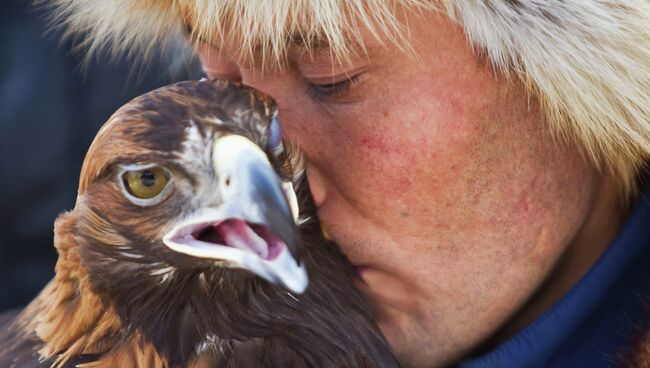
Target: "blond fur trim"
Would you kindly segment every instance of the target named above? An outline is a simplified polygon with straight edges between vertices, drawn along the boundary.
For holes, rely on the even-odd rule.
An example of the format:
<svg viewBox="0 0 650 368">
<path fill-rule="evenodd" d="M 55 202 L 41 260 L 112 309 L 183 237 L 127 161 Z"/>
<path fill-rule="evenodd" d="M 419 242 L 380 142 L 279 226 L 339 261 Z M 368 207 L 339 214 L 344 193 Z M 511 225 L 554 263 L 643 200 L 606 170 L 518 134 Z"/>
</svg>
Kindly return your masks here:
<svg viewBox="0 0 650 368">
<path fill-rule="evenodd" d="M 401 45 L 407 30 L 399 20 L 399 11 L 438 8 L 461 25 L 477 52 L 485 54 L 497 71 L 517 77 L 539 97 L 551 127 L 559 136 L 579 144 L 590 159 L 600 167 L 615 174 L 628 192 L 634 188 L 634 180 L 650 157 L 650 0 L 318 0 L 47 0 L 54 9 L 53 23 L 66 28 L 69 35 L 83 35 L 81 45 L 93 52 L 104 49 L 114 52 L 133 52 L 148 57 L 155 48 L 167 42 L 186 38 L 184 22 L 192 28 L 191 38 L 218 42 L 224 33 L 240 35 L 243 54 L 261 53 L 268 61 L 282 61 L 291 37 L 298 35 L 309 49 L 315 40 L 326 39 L 337 57 L 345 57 L 351 50 L 350 44 L 362 45 L 359 31 L 363 26 L 379 38 Z"/>
<path fill-rule="evenodd" d="M 572 142 L 579 142 L 593 162 L 614 173 L 621 181 L 626 192 L 633 190 L 636 175 L 642 170 L 650 155 L 650 2 L 646 0 L 508 0 L 475 1 L 447 0 L 447 9 L 452 18 L 457 19 L 474 45 L 487 54 L 495 68 L 516 75 L 539 96 L 552 128 Z"/>
</svg>

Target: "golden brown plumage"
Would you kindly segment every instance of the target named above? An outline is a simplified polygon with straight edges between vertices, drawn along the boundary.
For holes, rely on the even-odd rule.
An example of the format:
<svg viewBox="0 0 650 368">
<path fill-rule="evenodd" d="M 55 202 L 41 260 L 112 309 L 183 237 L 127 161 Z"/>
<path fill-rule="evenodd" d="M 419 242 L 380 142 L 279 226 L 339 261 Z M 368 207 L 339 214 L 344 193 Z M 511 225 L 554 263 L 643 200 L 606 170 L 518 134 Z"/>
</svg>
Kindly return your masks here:
<svg viewBox="0 0 650 368">
<path fill-rule="evenodd" d="M 391 367 L 397 364 L 371 317 L 371 312 L 353 283 L 353 268 L 332 242 L 325 240 L 314 217 L 314 209 L 305 185 L 299 187 L 301 206 L 300 242 L 291 218 L 289 194 L 281 194 L 280 183 L 292 180 L 291 156 L 274 141 L 273 118 L 276 109 L 272 101 L 259 93 L 226 81 L 181 82 L 143 95 L 118 110 L 97 135 L 83 165 L 76 207 L 58 218 L 55 225 L 55 245 L 59 254 L 55 278 L 13 322 L 6 319 L 0 333 L 0 366 L 31 367 L 62 366 L 101 367 L 186 367 L 308 366 Z M 145 187 L 156 183 L 153 171 L 167 175 L 157 195 L 138 196 L 123 175 L 136 172 Z M 236 221 L 226 217 L 207 225 L 196 221 L 199 216 L 244 212 Z M 248 165 L 244 173 L 227 159 L 233 147 L 249 153 L 243 159 L 235 155 L 234 160 Z M 303 295 L 300 279 L 303 263 L 309 272 L 309 286 Z M 240 205 L 242 201 L 255 207 L 251 213 Z M 197 231 L 182 234 L 189 225 Z M 245 194 L 259 202 L 248 203 Z M 269 236 L 268 228 L 278 232 Z"/>
</svg>

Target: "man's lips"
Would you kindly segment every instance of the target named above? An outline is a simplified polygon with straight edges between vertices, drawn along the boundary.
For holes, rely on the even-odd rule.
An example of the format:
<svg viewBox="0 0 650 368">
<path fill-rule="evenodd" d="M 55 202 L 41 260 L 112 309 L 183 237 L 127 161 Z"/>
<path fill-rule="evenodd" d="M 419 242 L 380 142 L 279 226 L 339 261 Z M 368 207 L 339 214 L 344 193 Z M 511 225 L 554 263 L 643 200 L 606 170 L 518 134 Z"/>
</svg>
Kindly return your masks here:
<svg viewBox="0 0 650 368">
<path fill-rule="evenodd" d="M 355 282 L 359 283 L 362 285 L 367 285 L 366 277 L 371 271 L 372 273 L 373 268 L 367 265 L 356 265 L 354 266 L 355 274 Z"/>
<path fill-rule="evenodd" d="M 355 265 L 354 267 L 356 272 L 358 276 L 363 277 L 364 273 L 366 273 L 372 268 L 366 265 Z"/>
</svg>

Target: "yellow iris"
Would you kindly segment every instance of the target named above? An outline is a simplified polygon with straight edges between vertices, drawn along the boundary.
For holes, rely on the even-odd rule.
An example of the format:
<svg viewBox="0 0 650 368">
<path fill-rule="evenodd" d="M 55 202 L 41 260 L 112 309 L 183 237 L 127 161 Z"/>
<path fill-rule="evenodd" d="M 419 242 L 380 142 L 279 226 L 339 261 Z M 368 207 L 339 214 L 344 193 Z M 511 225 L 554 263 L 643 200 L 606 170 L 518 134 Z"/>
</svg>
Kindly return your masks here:
<svg viewBox="0 0 650 368">
<path fill-rule="evenodd" d="M 154 197 L 161 193 L 168 181 L 168 178 L 163 168 L 159 167 L 152 167 L 147 169 L 126 171 L 123 176 L 125 184 L 129 192 L 134 196 L 141 199 L 149 199 Z"/>
</svg>

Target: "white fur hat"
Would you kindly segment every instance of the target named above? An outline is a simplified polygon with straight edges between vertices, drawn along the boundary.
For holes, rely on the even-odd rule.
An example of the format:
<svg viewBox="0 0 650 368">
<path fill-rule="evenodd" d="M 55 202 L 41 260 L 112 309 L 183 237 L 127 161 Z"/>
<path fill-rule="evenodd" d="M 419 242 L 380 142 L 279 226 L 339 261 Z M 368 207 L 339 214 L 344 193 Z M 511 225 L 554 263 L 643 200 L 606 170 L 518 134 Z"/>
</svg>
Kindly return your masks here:
<svg viewBox="0 0 650 368">
<path fill-rule="evenodd" d="M 53 6 L 53 22 L 66 28 L 70 35 L 84 35 L 82 45 L 93 51 L 107 49 L 115 52 L 126 51 L 144 55 L 169 40 L 186 38 L 184 24 L 190 25 L 197 40 L 218 37 L 223 30 L 241 33 L 243 47 L 252 50 L 261 44 L 264 53 L 278 60 L 282 59 L 288 34 L 298 32 L 308 41 L 316 36 L 325 37 L 339 56 L 344 56 L 348 50 L 346 38 L 358 36 L 358 27 L 368 27 L 373 33 L 397 41 L 404 31 L 397 17 L 397 11 L 429 9 L 442 12 L 461 25 L 476 51 L 485 55 L 497 71 L 518 78 L 539 98 L 551 126 L 559 136 L 581 145 L 588 157 L 600 167 L 615 174 L 627 190 L 633 189 L 635 180 L 648 161 L 650 154 L 650 0 L 40 0 Z"/>
</svg>

